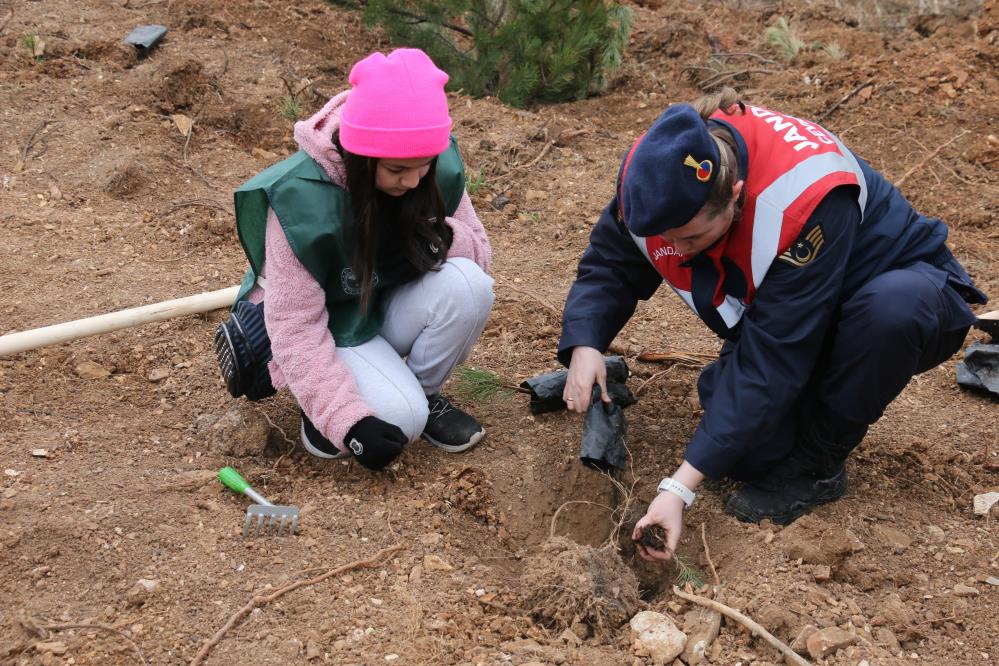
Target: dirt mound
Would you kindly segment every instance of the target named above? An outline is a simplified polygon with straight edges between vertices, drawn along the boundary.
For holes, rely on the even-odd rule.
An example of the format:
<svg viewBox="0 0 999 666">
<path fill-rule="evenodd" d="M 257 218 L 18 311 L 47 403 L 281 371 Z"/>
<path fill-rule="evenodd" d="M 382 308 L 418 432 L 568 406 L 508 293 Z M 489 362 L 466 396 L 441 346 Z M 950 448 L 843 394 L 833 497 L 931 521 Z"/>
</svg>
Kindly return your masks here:
<svg viewBox="0 0 999 666">
<path fill-rule="evenodd" d="M 203 63 L 188 59 L 177 65 L 170 67 L 159 76 L 159 85 L 153 89 L 151 105 L 165 113 L 176 113 L 190 110 L 200 103 L 206 92 L 216 85 L 214 78 L 205 73 Z"/>
<path fill-rule="evenodd" d="M 842 564 L 847 557 L 863 548 L 863 544 L 850 531 L 829 523 L 813 515 L 805 515 L 780 533 L 779 542 L 789 559 L 795 560 L 800 559 L 803 563 L 836 566 Z"/>
<path fill-rule="evenodd" d="M 534 618 L 560 632 L 581 622 L 590 628 L 595 636 L 606 637 L 630 619 L 640 608 L 637 579 L 612 546 L 596 548 L 580 545 L 560 537 L 556 537 L 543 544 L 540 553 L 527 560 L 521 581 L 525 590 L 529 590 L 524 606 Z"/>
</svg>

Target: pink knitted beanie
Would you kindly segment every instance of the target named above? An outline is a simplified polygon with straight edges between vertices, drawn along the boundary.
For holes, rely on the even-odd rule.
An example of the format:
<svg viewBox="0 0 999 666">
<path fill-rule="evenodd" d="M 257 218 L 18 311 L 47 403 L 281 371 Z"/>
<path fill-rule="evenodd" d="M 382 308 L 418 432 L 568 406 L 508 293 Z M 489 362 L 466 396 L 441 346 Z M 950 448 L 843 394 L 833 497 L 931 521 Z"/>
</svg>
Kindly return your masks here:
<svg viewBox="0 0 999 666">
<path fill-rule="evenodd" d="M 403 159 L 438 155 L 448 148 L 452 123 L 444 90 L 449 75 L 436 67 L 429 57 L 420 49 L 397 49 L 387 56 L 379 52 L 373 53 L 355 64 L 348 78 L 352 88 L 342 110 L 339 136 L 342 146 L 352 153 L 370 157 Z"/>
</svg>

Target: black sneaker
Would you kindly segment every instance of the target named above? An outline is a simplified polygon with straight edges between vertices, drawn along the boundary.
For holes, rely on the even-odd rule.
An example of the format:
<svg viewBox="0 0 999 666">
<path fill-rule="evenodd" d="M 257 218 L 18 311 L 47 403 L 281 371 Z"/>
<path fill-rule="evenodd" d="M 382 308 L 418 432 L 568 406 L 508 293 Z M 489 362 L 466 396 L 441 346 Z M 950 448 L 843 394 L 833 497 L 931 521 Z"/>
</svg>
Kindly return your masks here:
<svg viewBox="0 0 999 666">
<path fill-rule="evenodd" d="M 781 525 L 789 524 L 816 506 L 837 500 L 845 494 L 848 483 L 846 468 L 843 464 L 830 477 L 824 478 L 800 466 L 796 460 L 788 459 L 762 478 L 745 484 L 730 496 L 724 510 L 741 521 L 757 523 L 765 519 Z"/>
<path fill-rule="evenodd" d="M 335 459 L 347 457 L 349 454 L 337 448 L 332 442 L 319 432 L 302 410 L 301 413 L 302 422 L 300 436 L 305 449 L 312 455 L 324 459 Z"/>
<path fill-rule="evenodd" d="M 422 434 L 430 443 L 450 453 L 455 453 L 467 450 L 480 441 L 485 436 L 485 431 L 482 425 L 473 417 L 456 407 L 443 395 L 438 395 L 427 398 L 430 412 L 426 426 Z"/>
</svg>

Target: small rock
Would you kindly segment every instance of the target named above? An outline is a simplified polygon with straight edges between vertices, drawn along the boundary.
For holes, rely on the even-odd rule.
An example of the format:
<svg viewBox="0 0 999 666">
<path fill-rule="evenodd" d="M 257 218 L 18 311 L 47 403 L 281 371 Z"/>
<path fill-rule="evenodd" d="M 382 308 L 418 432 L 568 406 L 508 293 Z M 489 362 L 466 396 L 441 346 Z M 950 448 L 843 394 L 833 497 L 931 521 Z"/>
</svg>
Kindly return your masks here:
<svg viewBox="0 0 999 666">
<path fill-rule="evenodd" d="M 548 197 L 548 193 L 544 191 L 530 189 L 526 191 L 525 197 L 528 202 L 536 202 L 545 200 Z"/>
<path fill-rule="evenodd" d="M 671 663 L 683 650 L 687 641 L 687 636 L 675 626 L 671 619 L 660 613 L 652 611 L 641 611 L 632 618 L 629 623 L 631 629 L 634 642 L 640 651 L 651 656 L 654 666 L 664 666 Z"/>
<path fill-rule="evenodd" d="M 985 578 L 984 582 L 987 584 L 994 586 L 999 586 L 999 578 L 992 576 L 988 576 L 990 577 Z"/>
<path fill-rule="evenodd" d="M 807 639 L 817 632 L 818 628 L 811 624 L 807 624 L 799 632 L 797 636 L 792 642 L 790 647 L 793 651 L 799 654 L 807 654 Z"/>
<path fill-rule="evenodd" d="M 973 500 L 973 510 L 975 515 L 988 516 L 992 506 L 999 502 L 999 492 L 990 492 L 987 493 L 976 495 Z"/>
<path fill-rule="evenodd" d="M 147 377 L 150 382 L 158 382 L 170 376 L 171 372 L 170 368 L 153 368 L 148 373 Z"/>
<path fill-rule="evenodd" d="M 833 653 L 858 641 L 858 637 L 837 627 L 828 627 L 817 631 L 810 636 L 806 642 L 808 653 L 814 659 L 821 659 Z"/>
<path fill-rule="evenodd" d="M 47 449 L 41 448 L 36 449 L 32 449 L 30 454 L 34 457 L 47 458 L 51 457 L 50 453 Z"/>
<path fill-rule="evenodd" d="M 68 650 L 67 645 L 61 641 L 47 641 L 45 642 L 39 642 L 34 644 L 34 649 L 40 653 L 49 653 L 57 655 L 65 654 Z"/>
<path fill-rule="evenodd" d="M 494 197 L 491 202 L 492 207 L 497 210 L 500 210 L 512 201 L 510 198 L 501 194 Z"/>
<path fill-rule="evenodd" d="M 89 380 L 100 379 L 110 376 L 111 372 L 96 362 L 90 361 L 85 361 L 75 366 L 75 372 L 80 378 Z"/>
<path fill-rule="evenodd" d="M 319 644 L 312 640 L 306 642 L 305 651 L 305 656 L 307 660 L 312 660 L 320 658 L 323 655 Z"/>
<path fill-rule="evenodd" d="M 291 639 L 282 643 L 279 649 L 284 656 L 290 659 L 297 659 L 302 650 L 302 643 L 296 639 Z"/>
<path fill-rule="evenodd" d="M 944 531 L 939 527 L 935 525 L 927 525 L 926 530 L 932 540 L 936 542 L 942 542 L 946 539 L 946 535 Z"/>
<path fill-rule="evenodd" d="M 909 536 L 897 529 L 887 526 L 878 524 L 873 527 L 871 531 L 875 536 L 888 545 L 892 547 L 896 554 L 899 554 L 906 550 L 912 544 L 912 540 Z"/>
<path fill-rule="evenodd" d="M 176 488 L 180 488 L 188 490 L 195 490 L 215 480 L 218 474 L 216 470 L 200 469 L 202 470 L 192 470 L 181 472 L 174 478 L 173 485 Z"/>
<path fill-rule="evenodd" d="M 572 646 L 577 647 L 582 644 L 582 640 L 570 629 L 566 628 L 559 636 L 559 639 L 563 641 L 568 645 Z"/>
<path fill-rule="evenodd" d="M 126 595 L 127 603 L 128 607 L 138 607 L 144 605 L 152 595 L 158 591 L 159 587 L 159 581 L 148 579 L 139 579 L 129 591 Z"/>
<path fill-rule="evenodd" d="M 827 565 L 815 565 L 812 570 L 813 579 L 817 582 L 826 582 L 830 580 L 831 576 L 831 568 Z"/>
<path fill-rule="evenodd" d="M 897 630 L 906 629 L 915 623 L 915 613 L 901 598 L 897 593 L 890 593 L 887 598 L 886 602 L 882 605 L 881 613 L 888 622 L 890 626 Z"/>
<path fill-rule="evenodd" d="M 953 591 L 954 596 L 961 597 L 970 597 L 977 596 L 981 593 L 976 588 L 959 583 L 954 586 Z"/>
<path fill-rule="evenodd" d="M 413 566 L 409 575 L 409 583 L 418 583 L 422 578 L 423 567 L 418 564 Z"/>
<path fill-rule="evenodd" d="M 796 622 L 796 616 L 784 606 L 777 604 L 768 604 L 759 610 L 755 617 L 756 620 L 772 634 L 779 633 L 782 628 L 787 627 L 793 627 Z"/>
<path fill-rule="evenodd" d="M 454 570 L 452 566 L 437 555 L 427 555 L 424 557 L 423 568 L 426 571 L 449 571 Z"/>
<path fill-rule="evenodd" d="M 874 638 L 877 644 L 885 648 L 894 654 L 900 649 L 900 645 L 895 633 L 886 627 L 877 627 L 874 632 Z"/>
<path fill-rule="evenodd" d="M 390 662 L 397 660 L 399 657 L 399 655 L 394 653 L 390 653 L 392 654 L 385 655 L 384 660 Z"/>
</svg>

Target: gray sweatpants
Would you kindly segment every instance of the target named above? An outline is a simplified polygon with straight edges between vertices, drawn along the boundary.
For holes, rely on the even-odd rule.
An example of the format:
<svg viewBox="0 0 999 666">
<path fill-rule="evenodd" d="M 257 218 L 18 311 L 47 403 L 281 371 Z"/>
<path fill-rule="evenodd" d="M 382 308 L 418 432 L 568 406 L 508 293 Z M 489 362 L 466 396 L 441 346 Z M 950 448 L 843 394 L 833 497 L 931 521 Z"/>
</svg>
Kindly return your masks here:
<svg viewBox="0 0 999 666">
<path fill-rule="evenodd" d="M 493 303 L 493 280 L 473 261 L 463 258 L 446 260 L 440 271 L 431 271 L 415 281 L 397 287 L 392 291 L 380 335 L 365 343 L 354 347 L 337 347 L 336 353 L 343 359 L 353 373 L 362 397 L 380 419 L 398 426 L 412 442 L 420 437 L 429 414 L 427 397 L 438 393 L 457 365 L 466 359 L 484 327 Z"/>
</svg>

